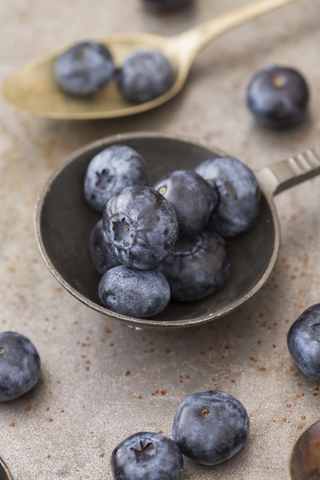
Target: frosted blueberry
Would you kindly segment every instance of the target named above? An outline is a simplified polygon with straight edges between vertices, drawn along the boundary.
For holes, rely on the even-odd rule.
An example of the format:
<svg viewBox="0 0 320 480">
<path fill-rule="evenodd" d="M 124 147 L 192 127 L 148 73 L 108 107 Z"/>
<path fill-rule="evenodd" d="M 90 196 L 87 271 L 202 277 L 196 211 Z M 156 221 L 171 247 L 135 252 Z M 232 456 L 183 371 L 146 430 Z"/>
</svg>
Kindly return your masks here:
<svg viewBox="0 0 320 480">
<path fill-rule="evenodd" d="M 212 391 L 198 392 L 188 397 L 182 402 L 178 408 L 174 418 L 172 432 L 173 439 L 177 444 L 184 455 L 198 463 L 206 465 L 215 465 L 220 463 L 229 459 L 242 449 L 248 439 L 250 426 L 247 411 L 240 401 L 225 392 L 212 390 Z"/>
<path fill-rule="evenodd" d="M 109 252 L 106 246 L 103 233 L 103 223 L 101 218 L 94 227 L 91 232 L 90 239 L 90 251 L 92 260 L 95 267 L 98 273 L 102 275 L 108 270 L 115 267 L 121 265 Z"/>
<path fill-rule="evenodd" d="M 80 96 L 86 96 L 95 93 L 107 85 L 114 73 L 114 63 L 110 52 L 107 47 L 99 43 L 92 41 L 83 42 L 72 47 L 57 58 L 54 67 L 54 75 L 61 88 L 67 93 Z"/>
<path fill-rule="evenodd" d="M 104 149 L 91 160 L 87 169 L 84 182 L 84 194 L 87 201 L 91 206 L 97 210 L 102 211 L 111 197 L 125 188 L 131 185 L 148 185 L 148 171 L 145 162 L 139 153 L 127 146 L 123 145 L 114 145 Z"/>
<path fill-rule="evenodd" d="M 15 332 L 8 331 L 0 333 L 0 402 L 5 401 L 12 400 L 19 397 L 30 390 L 38 381 L 40 374 L 40 358 L 36 349 L 29 339 L 23 335 Z"/>
<path fill-rule="evenodd" d="M 160 264 L 169 254 L 172 250 L 176 241 L 178 233 L 178 223 L 176 213 L 168 201 L 158 192 L 150 187 L 136 185 L 124 189 L 110 199 L 103 212 L 103 230 L 107 247 L 112 255 L 117 258 L 119 262 L 127 266 L 142 269 L 151 269 Z"/>
<path fill-rule="evenodd" d="M 223 237 L 232 237 L 244 232 L 250 228 L 254 222 L 258 214 L 259 210 L 261 193 L 258 182 L 252 170 L 240 161 L 232 157 L 219 157 L 214 159 L 206 160 L 196 167 L 195 171 L 205 179 L 216 192 L 218 196 L 218 203 L 211 216 L 207 226 Z"/>
<path fill-rule="evenodd" d="M 146 102 L 163 94 L 169 90 L 173 84 L 175 75 L 171 64 L 167 58 L 159 52 L 152 50 L 143 50 L 135 53 L 125 60 L 118 75 L 118 86 L 123 95 L 130 100 L 141 103 Z"/>
</svg>

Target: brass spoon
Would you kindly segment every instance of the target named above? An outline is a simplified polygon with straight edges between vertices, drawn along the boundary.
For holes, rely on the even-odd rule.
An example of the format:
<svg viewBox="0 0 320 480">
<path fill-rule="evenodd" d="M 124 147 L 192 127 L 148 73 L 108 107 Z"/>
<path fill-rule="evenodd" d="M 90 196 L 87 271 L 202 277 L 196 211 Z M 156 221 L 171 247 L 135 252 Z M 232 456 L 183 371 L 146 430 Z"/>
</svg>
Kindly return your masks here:
<svg viewBox="0 0 320 480">
<path fill-rule="evenodd" d="M 12 474 L 10 473 L 9 469 L 5 463 L 0 456 L 0 480 L 13 480 Z"/>
<path fill-rule="evenodd" d="M 289 459 L 289 473 L 291 480 L 320 480 L 320 420 L 318 420 L 305 431 L 302 434 L 298 439 L 294 446 Z"/>
<path fill-rule="evenodd" d="M 166 37 L 145 33 L 117 33 L 111 34 L 100 40 L 110 49 L 116 65 L 120 66 L 125 58 L 134 51 L 140 49 L 156 49 L 161 52 L 169 59 L 173 66 L 176 74 L 176 80 L 171 89 L 161 96 L 146 103 L 138 104 L 126 100 L 118 91 L 114 81 L 100 93 L 87 98 L 80 98 L 64 94 L 57 85 L 53 76 L 53 64 L 62 51 L 56 52 L 36 60 L 24 66 L 4 81 L 3 88 L 3 94 L 6 100 L 19 110 L 42 117 L 57 119 L 91 119 L 120 117 L 143 112 L 158 106 L 174 97 L 182 88 L 186 80 L 192 64 L 198 52 L 212 40 L 229 30 L 256 17 L 297 0 L 257 0 L 232 11 L 221 15 L 188 30 L 178 35 Z"/>
</svg>

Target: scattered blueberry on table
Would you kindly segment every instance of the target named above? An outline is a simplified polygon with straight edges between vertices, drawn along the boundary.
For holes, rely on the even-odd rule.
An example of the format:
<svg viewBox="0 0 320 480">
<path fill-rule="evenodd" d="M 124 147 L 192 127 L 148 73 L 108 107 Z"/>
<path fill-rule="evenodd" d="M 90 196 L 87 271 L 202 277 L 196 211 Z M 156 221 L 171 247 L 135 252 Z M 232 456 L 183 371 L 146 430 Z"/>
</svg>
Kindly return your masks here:
<svg viewBox="0 0 320 480">
<path fill-rule="evenodd" d="M 258 182 L 252 170 L 240 161 L 232 157 L 219 157 L 214 159 L 210 159 L 203 162 L 195 168 L 195 172 L 202 176 L 216 193 L 218 197 L 218 203 L 211 216 L 208 222 L 208 227 L 210 228 L 221 236 L 226 238 L 235 236 L 248 230 L 256 220 L 259 210 L 261 193 Z"/>
<path fill-rule="evenodd" d="M 92 41 L 86 41 L 73 46 L 57 58 L 54 67 L 54 75 L 59 85 L 66 93 L 81 96 L 86 96 L 97 92 L 107 85 L 113 76 L 115 70 L 113 60 L 110 52 L 108 48 L 102 44 Z"/>
<path fill-rule="evenodd" d="M 173 439 L 177 444 L 184 455 L 198 463 L 205 465 L 215 465 L 229 459 L 242 449 L 248 439 L 250 426 L 248 414 L 241 402 L 232 396 L 224 392 L 215 390 L 196 393 L 188 397 L 182 402 L 178 408 L 173 421 L 172 433 Z"/>
<path fill-rule="evenodd" d="M 228 253 L 225 247 L 225 241 L 215 233 L 205 229 L 194 239 L 186 239 L 178 240 L 172 252 L 159 268 L 167 279 L 171 289 L 171 295 L 174 300 L 185 302 L 199 300 L 218 291 L 229 277 L 230 271 L 230 261 Z"/>
<path fill-rule="evenodd" d="M 275 128 L 289 127 L 298 123 L 305 117 L 309 101 L 309 89 L 305 79 L 298 71 L 292 68 L 277 66 L 271 66 L 260 71 L 254 76 L 249 85 L 246 92 L 246 102 L 251 112 L 260 123 Z"/>
<path fill-rule="evenodd" d="M 0 333 L 0 401 L 7 401 L 15 399 L 19 397 L 27 392 L 36 385 L 40 375 L 41 364 L 39 355 L 36 349 L 29 339 L 23 335 L 15 332 L 8 331 Z"/>
<path fill-rule="evenodd" d="M 92 158 L 89 164 L 85 175 L 84 186 L 84 194 L 87 201 L 92 207 L 99 211 L 103 211 L 106 204 L 114 195 L 130 185 L 148 185 L 148 172 L 146 164 L 141 155 L 133 149 L 125 145 L 114 145 L 106 148 Z"/>
<path fill-rule="evenodd" d="M 287 338 L 287 343 L 288 349 L 293 359 L 304 374 L 315 380 L 320 381 L 320 304 L 315 304 L 304 311 L 290 327 Z"/>
<path fill-rule="evenodd" d="M 161 312 L 168 305 L 170 298 L 170 288 L 167 280 L 161 272 L 153 269 L 147 270 L 141 270 L 131 269 L 123 265 L 111 269 L 106 272 L 101 279 L 99 284 L 98 293 L 101 303 L 107 308 L 120 314 L 138 318 L 144 318 L 153 316 Z"/>
<path fill-rule="evenodd" d="M 130 436 L 124 440 L 113 450 L 110 463 L 113 476 L 115 480 L 178 480 L 181 476 L 183 465 L 183 457 L 178 447 L 175 442 L 162 434 L 149 432 L 139 432 Z"/>
<path fill-rule="evenodd" d="M 103 222 L 101 218 L 95 225 L 91 232 L 90 239 L 90 251 L 92 260 L 97 271 L 100 275 L 104 275 L 105 272 L 110 269 L 120 265 L 120 264 L 109 252 L 106 246 L 103 233 Z"/>
<path fill-rule="evenodd" d="M 103 213 L 103 228 L 105 240 L 110 253 L 121 263 L 127 266 L 142 269 L 151 269 L 160 264 L 171 252 L 177 239 L 178 233 L 178 223 L 176 214 L 173 208 L 163 195 L 150 187 L 137 185 L 126 188 L 112 197 L 107 204 Z"/>
<path fill-rule="evenodd" d="M 177 215 L 179 227 L 179 238 L 190 237 L 198 234 L 206 225 L 213 210 L 217 206 L 218 198 L 216 190 L 212 189 L 206 181 L 199 175 L 193 171 L 185 170 L 177 170 L 168 174 L 156 183 L 153 188 L 163 195 L 175 209 Z"/>
<path fill-rule="evenodd" d="M 172 65 L 166 57 L 156 50 L 142 50 L 134 53 L 125 60 L 118 74 L 118 86 L 122 94 L 128 99 L 135 102 L 141 103 L 149 101 L 164 94 L 170 89 L 174 82 L 175 74 Z"/>
</svg>

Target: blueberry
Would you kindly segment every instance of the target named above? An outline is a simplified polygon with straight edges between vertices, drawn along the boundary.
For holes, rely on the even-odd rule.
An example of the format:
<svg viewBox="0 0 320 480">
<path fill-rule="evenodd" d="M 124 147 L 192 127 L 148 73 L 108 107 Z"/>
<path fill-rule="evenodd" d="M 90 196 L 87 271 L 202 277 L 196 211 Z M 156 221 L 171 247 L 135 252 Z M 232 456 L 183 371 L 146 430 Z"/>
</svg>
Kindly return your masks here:
<svg viewBox="0 0 320 480">
<path fill-rule="evenodd" d="M 99 284 L 98 293 L 101 303 L 107 308 L 120 314 L 138 318 L 144 318 L 153 316 L 161 312 L 167 305 L 170 299 L 170 287 L 165 277 L 160 271 L 154 270 L 135 270 L 122 265 L 111 269 L 106 272 L 101 279 Z"/>
<path fill-rule="evenodd" d="M 148 185 L 148 171 L 145 162 L 139 153 L 127 146 L 123 145 L 114 145 L 103 150 L 92 159 L 89 164 L 86 172 L 84 184 L 84 194 L 87 201 L 92 207 L 102 212 L 104 208 L 111 197 L 125 188 L 131 185 Z"/>
<path fill-rule="evenodd" d="M 247 440 L 249 435 L 249 418 L 246 410 L 240 401 L 225 392 L 219 391 L 206 391 L 196 393 L 188 397 L 182 402 L 178 408 L 174 418 L 172 432 L 173 439 L 177 444 L 184 455 L 198 463 L 206 465 L 215 465 L 231 458 L 243 447 Z"/>
<path fill-rule="evenodd" d="M 106 205 L 103 215 L 103 227 L 105 240 L 110 253 L 126 266 L 141 269 L 151 269 L 160 264 L 169 254 L 172 250 L 176 241 L 178 233 L 178 223 L 175 211 L 168 201 L 158 192 L 149 187 L 136 185 L 126 188 L 113 197 Z"/>
<path fill-rule="evenodd" d="M 181 9 L 186 7 L 192 3 L 192 0 L 143 0 L 144 4 L 155 11 L 168 11 Z"/>
<path fill-rule="evenodd" d="M 309 100 L 309 88 L 303 76 L 295 69 L 278 66 L 271 66 L 260 71 L 254 76 L 249 85 L 246 92 L 246 101 L 249 108 L 258 121 L 264 125 L 276 128 L 288 127 L 298 123 L 305 117 Z"/>
<path fill-rule="evenodd" d="M 178 480 L 181 476 L 183 465 L 183 457 L 178 447 L 175 442 L 162 434 L 149 432 L 140 432 L 130 436 L 123 441 L 113 450 L 111 458 L 111 468 L 113 476 L 115 480 Z"/>
<path fill-rule="evenodd" d="M 211 214 L 217 203 L 217 194 L 215 190 L 210 188 L 209 184 L 199 175 L 193 171 L 185 170 L 177 170 L 165 176 L 152 187 L 158 191 L 168 200 L 175 210 L 177 215 L 179 227 L 179 237 L 182 238 L 196 235 L 202 230 L 208 221 Z"/>
<path fill-rule="evenodd" d="M 229 256 L 225 248 L 225 243 L 223 239 L 213 232 L 204 229 L 195 239 L 183 239 L 178 241 L 175 246 L 173 251 L 159 268 L 168 280 L 170 286 L 172 298 L 178 301 L 195 301 L 214 293 L 220 289 L 227 279 L 230 273 L 230 263 Z"/>
<path fill-rule="evenodd" d="M 232 237 L 248 230 L 254 222 L 257 216 L 259 211 L 261 192 L 256 178 L 251 169 L 235 158 L 229 157 L 220 157 L 202 162 L 202 163 L 196 167 L 195 171 L 205 179 L 218 194 L 218 203 L 209 220 L 207 225 L 223 237 Z"/>
<path fill-rule="evenodd" d="M 92 41 L 88 41 L 76 45 L 69 49 L 57 58 L 54 67 L 54 74 L 57 81 L 60 86 L 66 93 L 75 95 L 84 96 L 95 93 L 107 85 L 114 73 L 114 65 L 112 57 L 109 50 L 102 44 Z"/>
<path fill-rule="evenodd" d="M 5 401 L 12 400 L 19 397 L 30 390 L 38 381 L 40 374 L 40 358 L 36 349 L 29 339 L 21 334 L 14 332 L 8 331 L 0 333 L 0 401 Z"/>
<path fill-rule="evenodd" d="M 110 254 L 108 250 L 104 239 L 103 230 L 103 222 L 101 218 L 95 225 L 91 232 L 90 239 L 90 251 L 92 260 L 95 267 L 99 274 L 102 275 L 108 270 L 115 267 L 121 264 Z"/>
<path fill-rule="evenodd" d="M 143 50 L 135 53 L 125 60 L 118 75 L 118 86 L 123 95 L 128 99 L 136 102 L 143 103 L 162 95 L 170 89 L 174 82 L 175 75 L 172 67 L 168 59 L 159 52 L 151 50 Z"/>
<path fill-rule="evenodd" d="M 315 380 L 320 381 L 320 304 L 315 304 L 303 312 L 291 326 L 288 333 L 287 340 L 288 349 L 293 359 L 304 374 Z"/>
</svg>

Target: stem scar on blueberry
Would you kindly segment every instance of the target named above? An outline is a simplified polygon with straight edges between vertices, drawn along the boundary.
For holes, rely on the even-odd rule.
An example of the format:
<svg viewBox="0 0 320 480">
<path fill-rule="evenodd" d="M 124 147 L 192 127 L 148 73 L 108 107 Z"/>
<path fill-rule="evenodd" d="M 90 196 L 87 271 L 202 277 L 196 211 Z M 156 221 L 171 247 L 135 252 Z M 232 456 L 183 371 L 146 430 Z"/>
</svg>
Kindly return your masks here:
<svg viewBox="0 0 320 480">
<path fill-rule="evenodd" d="M 95 245 L 95 250 L 99 252 L 101 251 L 101 246 L 99 242 L 98 241 Z"/>
<path fill-rule="evenodd" d="M 274 86 L 279 88 L 285 85 L 286 82 L 284 77 L 280 75 L 277 75 L 273 77 L 272 82 Z"/>
<path fill-rule="evenodd" d="M 142 459 L 146 458 L 147 454 L 147 449 L 151 446 L 153 449 L 153 445 L 152 442 L 150 442 L 145 445 L 144 446 L 141 440 L 140 442 L 140 449 L 131 448 L 131 451 L 133 451 L 136 457 L 137 462 L 138 462 Z"/>
<path fill-rule="evenodd" d="M 1 348 L 0 350 L 0 354 L 1 356 L 4 352 L 5 354 L 5 349 L 3 348 Z"/>
<path fill-rule="evenodd" d="M 77 59 L 81 59 L 85 57 L 85 52 L 82 50 L 78 50 L 80 51 L 77 51 L 75 55 Z"/>
<path fill-rule="evenodd" d="M 158 190 L 161 195 L 164 195 L 167 189 L 165 186 L 163 186 L 158 189 L 160 190 Z"/>
<path fill-rule="evenodd" d="M 204 418 L 208 418 L 211 414 L 209 410 L 210 409 L 204 409 L 202 412 L 202 417 Z"/>
</svg>

